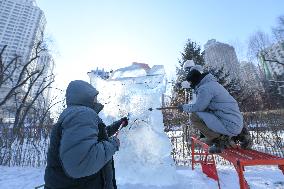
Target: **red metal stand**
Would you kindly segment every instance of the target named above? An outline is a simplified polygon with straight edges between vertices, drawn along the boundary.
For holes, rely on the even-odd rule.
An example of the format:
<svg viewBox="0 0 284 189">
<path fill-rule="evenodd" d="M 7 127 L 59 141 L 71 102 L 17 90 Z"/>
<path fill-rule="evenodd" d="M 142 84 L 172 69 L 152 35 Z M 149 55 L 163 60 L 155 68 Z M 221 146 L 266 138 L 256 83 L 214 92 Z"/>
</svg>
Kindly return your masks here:
<svg viewBox="0 0 284 189">
<path fill-rule="evenodd" d="M 202 168 L 203 173 L 207 175 L 208 177 L 213 179 L 217 181 L 219 189 L 221 189 L 218 174 L 216 167 L 214 156 L 213 154 L 209 154 L 208 149 L 209 148 L 207 144 L 203 143 L 195 138 L 193 137 L 191 137 L 192 141 L 191 146 L 192 164 L 192 170 L 194 170 L 194 166 L 196 163 L 200 163 Z M 196 152 L 195 145 L 195 144 L 199 144 L 200 146 L 200 147 Z M 197 155 L 199 158 L 197 161 L 195 158 Z"/>
<path fill-rule="evenodd" d="M 265 165 L 278 165 L 279 169 L 284 173 L 284 158 L 282 158 L 261 152 L 253 150 L 246 150 L 239 148 L 235 149 L 229 148 L 220 153 L 215 155 L 219 155 L 233 164 L 238 174 L 239 179 L 240 189 L 249 189 L 247 182 L 244 177 L 244 170 L 245 172 L 244 166 Z M 207 144 L 203 143 L 194 137 L 191 137 L 192 141 L 191 145 L 192 157 L 192 168 L 194 171 L 194 164 L 199 163 L 201 164 L 203 173 L 205 173 L 208 177 L 212 178 L 218 182 L 219 189 L 221 189 L 218 175 L 215 162 L 214 155 L 209 153 L 208 150 L 209 146 Z M 196 143 L 201 147 L 198 149 L 194 148 Z M 197 161 L 195 158 L 197 155 L 199 158 Z"/>
</svg>

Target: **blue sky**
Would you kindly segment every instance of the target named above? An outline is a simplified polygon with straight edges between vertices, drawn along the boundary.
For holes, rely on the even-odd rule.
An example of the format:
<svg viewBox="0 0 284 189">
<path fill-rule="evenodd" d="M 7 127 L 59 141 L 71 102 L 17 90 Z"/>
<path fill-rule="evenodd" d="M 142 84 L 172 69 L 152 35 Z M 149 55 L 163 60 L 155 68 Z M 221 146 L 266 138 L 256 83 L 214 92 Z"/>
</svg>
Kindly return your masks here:
<svg viewBox="0 0 284 189">
<path fill-rule="evenodd" d="M 279 15 L 284 14 L 284 0 L 278 0 L 194 0 L 105 0 L 37 0 L 38 5 L 45 13 L 47 21 L 47 32 L 54 41 L 55 49 L 59 53 L 55 56 L 57 80 L 57 86 L 64 89 L 71 80 L 79 79 L 88 80 L 87 72 L 97 67 L 109 69 L 114 69 L 130 65 L 132 61 L 148 63 L 151 66 L 157 64 L 161 64 L 165 66 L 168 76 L 174 75 L 175 69 L 186 41 L 189 37 L 203 47 L 207 40 L 214 38 L 218 41 L 236 45 L 238 54 L 245 51 L 245 45 L 250 35 L 257 30 L 262 30 L 266 32 L 270 32 L 272 26 L 276 25 L 276 19 Z"/>
</svg>

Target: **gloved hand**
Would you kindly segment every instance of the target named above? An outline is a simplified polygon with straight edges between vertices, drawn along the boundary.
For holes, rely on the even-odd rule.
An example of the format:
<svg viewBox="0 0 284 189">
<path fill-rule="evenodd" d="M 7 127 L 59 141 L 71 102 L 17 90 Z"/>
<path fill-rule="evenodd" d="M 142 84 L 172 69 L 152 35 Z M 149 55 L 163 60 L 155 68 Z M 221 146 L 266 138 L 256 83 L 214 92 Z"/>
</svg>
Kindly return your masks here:
<svg viewBox="0 0 284 189">
<path fill-rule="evenodd" d="M 184 111 L 183 108 L 183 104 L 181 104 L 177 106 L 177 108 L 179 112 L 183 112 Z"/>
<path fill-rule="evenodd" d="M 121 127 L 126 127 L 128 124 L 128 118 L 126 117 L 124 117 L 120 119 L 121 123 Z"/>
</svg>

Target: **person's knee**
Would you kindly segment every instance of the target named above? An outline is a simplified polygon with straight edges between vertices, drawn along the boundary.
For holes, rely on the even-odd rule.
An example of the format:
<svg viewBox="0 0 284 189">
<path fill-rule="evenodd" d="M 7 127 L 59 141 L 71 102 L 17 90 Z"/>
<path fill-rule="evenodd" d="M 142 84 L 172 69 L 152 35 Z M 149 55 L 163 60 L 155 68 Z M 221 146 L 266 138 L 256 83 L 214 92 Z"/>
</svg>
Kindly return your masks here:
<svg viewBox="0 0 284 189">
<path fill-rule="evenodd" d="M 189 117 L 191 122 L 200 122 L 200 119 L 197 114 L 193 112 L 194 113 L 191 113 Z"/>
</svg>

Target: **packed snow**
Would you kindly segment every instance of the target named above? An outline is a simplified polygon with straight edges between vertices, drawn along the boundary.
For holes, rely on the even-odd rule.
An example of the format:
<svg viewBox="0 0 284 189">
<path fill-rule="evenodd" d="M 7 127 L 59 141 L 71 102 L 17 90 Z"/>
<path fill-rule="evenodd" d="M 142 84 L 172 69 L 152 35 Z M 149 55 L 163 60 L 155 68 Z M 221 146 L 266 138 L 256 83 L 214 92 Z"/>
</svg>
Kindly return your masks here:
<svg viewBox="0 0 284 189">
<path fill-rule="evenodd" d="M 142 184 L 122 184 L 118 182 L 118 189 L 187 189 L 217 189 L 218 187 L 217 182 L 202 173 L 201 168 L 197 167 L 194 171 L 187 167 L 176 167 L 177 178 L 177 183 L 173 185 L 169 186 L 146 186 Z M 43 184 L 44 168 L 16 167 L 6 167 L 0 166 L 0 189 L 32 189 Z M 275 166 L 260 166 L 258 167 L 247 167 L 245 170 L 245 177 L 251 189 L 284 189 L 284 177 L 281 171 Z M 222 189 L 239 189 L 238 181 L 238 177 L 236 172 L 232 166 L 218 166 L 218 173 Z M 161 175 L 155 175 L 153 179 L 159 179 L 163 174 Z"/>
</svg>

